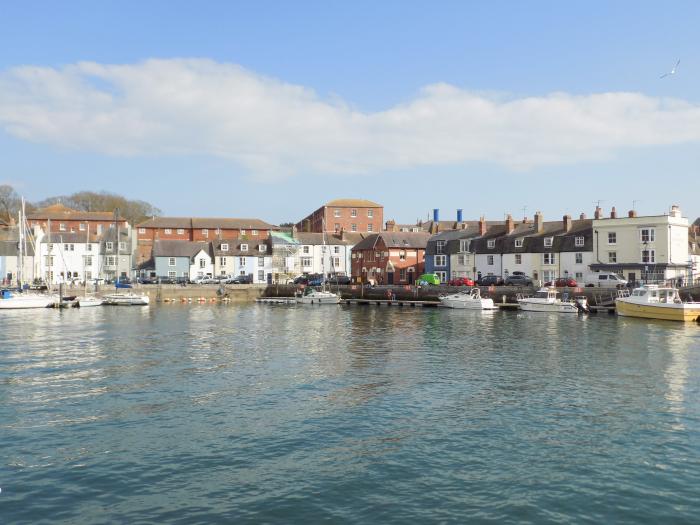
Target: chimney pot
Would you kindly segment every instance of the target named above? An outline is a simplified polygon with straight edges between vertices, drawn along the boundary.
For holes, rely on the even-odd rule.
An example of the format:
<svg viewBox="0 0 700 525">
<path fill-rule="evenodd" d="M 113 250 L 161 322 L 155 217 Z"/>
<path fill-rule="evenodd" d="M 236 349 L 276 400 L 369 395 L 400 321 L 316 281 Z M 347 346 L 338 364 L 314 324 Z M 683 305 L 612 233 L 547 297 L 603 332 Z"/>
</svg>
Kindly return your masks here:
<svg viewBox="0 0 700 525">
<path fill-rule="evenodd" d="M 596 219 L 601 219 L 602 217 L 602 209 L 598 206 L 596 206 L 594 217 Z"/>
<path fill-rule="evenodd" d="M 581 213 L 580 216 L 580 220 L 584 220 L 586 219 L 586 215 L 585 213 Z"/>
<path fill-rule="evenodd" d="M 612 219 L 616 219 L 617 217 L 616 208 L 613 206 L 611 210 L 610 217 Z"/>
<path fill-rule="evenodd" d="M 539 211 L 538 210 L 535 214 L 534 221 L 535 230 L 538 234 L 539 233 L 543 231 L 543 214 Z"/>
<path fill-rule="evenodd" d="M 629 218 L 633 218 L 637 217 L 637 214 L 635 210 L 629 210 L 628 215 Z"/>
<path fill-rule="evenodd" d="M 508 214 L 506 220 L 506 233 L 509 234 L 515 229 L 514 222 L 512 217 L 511 214 Z"/>
<path fill-rule="evenodd" d="M 481 236 L 485 235 L 486 231 L 486 222 L 484 216 L 481 216 L 479 220 L 479 235 Z"/>
<path fill-rule="evenodd" d="M 570 231 L 572 227 L 572 217 L 568 214 L 563 216 L 563 223 L 565 231 Z"/>
</svg>

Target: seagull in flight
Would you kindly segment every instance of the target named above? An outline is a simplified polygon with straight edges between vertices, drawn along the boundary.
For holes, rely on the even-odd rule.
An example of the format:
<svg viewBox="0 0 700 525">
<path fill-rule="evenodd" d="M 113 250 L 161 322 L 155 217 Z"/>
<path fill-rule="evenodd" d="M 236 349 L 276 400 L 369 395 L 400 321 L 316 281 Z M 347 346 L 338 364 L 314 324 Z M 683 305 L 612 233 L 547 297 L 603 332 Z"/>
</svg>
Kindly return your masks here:
<svg viewBox="0 0 700 525">
<path fill-rule="evenodd" d="M 660 76 L 660 79 L 662 79 L 668 76 L 674 75 L 680 62 L 680 59 L 679 59 L 671 70 L 671 71 L 664 74 Z"/>
</svg>

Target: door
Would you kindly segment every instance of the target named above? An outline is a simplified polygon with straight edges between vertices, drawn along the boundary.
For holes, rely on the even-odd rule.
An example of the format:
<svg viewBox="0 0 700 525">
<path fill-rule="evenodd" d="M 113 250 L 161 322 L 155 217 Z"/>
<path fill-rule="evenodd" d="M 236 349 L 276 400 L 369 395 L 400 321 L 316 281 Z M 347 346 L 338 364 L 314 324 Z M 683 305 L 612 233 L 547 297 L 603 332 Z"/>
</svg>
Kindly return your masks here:
<svg viewBox="0 0 700 525">
<path fill-rule="evenodd" d="M 408 284 L 411 285 L 414 283 L 414 272 L 410 271 L 408 273 Z"/>
<path fill-rule="evenodd" d="M 394 272 L 388 272 L 387 275 L 387 280 L 389 285 L 393 285 L 394 283 Z"/>
<path fill-rule="evenodd" d="M 629 272 L 628 275 L 628 279 L 629 283 L 635 283 L 636 281 L 636 273 L 634 272 Z"/>
</svg>

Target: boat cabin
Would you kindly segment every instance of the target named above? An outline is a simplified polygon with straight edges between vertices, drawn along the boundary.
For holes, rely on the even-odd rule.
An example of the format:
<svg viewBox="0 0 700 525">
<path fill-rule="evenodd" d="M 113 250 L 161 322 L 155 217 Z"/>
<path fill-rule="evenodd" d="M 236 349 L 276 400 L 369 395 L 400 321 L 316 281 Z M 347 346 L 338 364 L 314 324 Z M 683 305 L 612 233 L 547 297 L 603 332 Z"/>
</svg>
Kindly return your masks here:
<svg viewBox="0 0 700 525">
<path fill-rule="evenodd" d="M 660 288 L 656 285 L 647 285 L 643 287 L 635 289 L 632 293 L 632 297 L 636 298 L 639 300 L 649 303 L 682 303 L 677 289 L 671 288 Z"/>
</svg>

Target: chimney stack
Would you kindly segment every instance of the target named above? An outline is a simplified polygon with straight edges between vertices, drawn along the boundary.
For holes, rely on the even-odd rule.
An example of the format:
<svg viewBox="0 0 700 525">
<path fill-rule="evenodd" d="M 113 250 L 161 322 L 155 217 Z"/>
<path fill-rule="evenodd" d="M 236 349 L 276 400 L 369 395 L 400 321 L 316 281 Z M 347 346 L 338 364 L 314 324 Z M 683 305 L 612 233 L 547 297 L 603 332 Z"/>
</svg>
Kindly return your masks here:
<svg viewBox="0 0 700 525">
<path fill-rule="evenodd" d="M 628 217 L 630 218 L 634 218 L 637 217 L 637 214 L 635 210 L 630 210 L 628 213 Z"/>
<path fill-rule="evenodd" d="M 680 218 L 681 216 L 681 214 L 680 209 L 678 205 L 672 205 L 671 207 L 670 214 L 668 214 L 672 217 L 676 217 Z"/>
<path fill-rule="evenodd" d="M 610 217 L 612 219 L 616 219 L 617 217 L 616 208 L 613 206 L 611 210 Z"/>
<path fill-rule="evenodd" d="M 513 232 L 515 228 L 513 219 L 511 215 L 512 214 L 508 214 L 506 220 L 506 234 L 509 234 Z"/>
<path fill-rule="evenodd" d="M 602 209 L 598 206 L 596 206 L 594 217 L 596 219 L 601 219 L 602 217 Z"/>
<path fill-rule="evenodd" d="M 581 213 L 580 216 L 580 220 L 584 220 L 586 219 L 586 215 L 585 213 Z"/>
<path fill-rule="evenodd" d="M 538 210 L 535 214 L 534 219 L 535 232 L 540 234 L 543 230 L 543 214 L 539 211 Z"/>
<path fill-rule="evenodd" d="M 457 222 L 459 223 L 463 222 L 463 210 L 461 209 L 457 209 Z"/>
<path fill-rule="evenodd" d="M 479 220 L 479 235 L 481 236 L 485 235 L 487 229 L 486 226 L 486 222 L 484 216 L 481 216 Z"/>
<path fill-rule="evenodd" d="M 572 217 L 568 214 L 563 216 L 563 222 L 564 230 L 567 232 L 571 230 L 572 226 Z"/>
<path fill-rule="evenodd" d="M 522 222 L 522 224 L 526 224 L 528 221 L 527 217 L 525 216 L 524 215 Z"/>
</svg>

